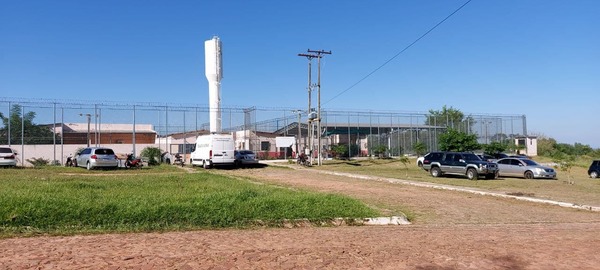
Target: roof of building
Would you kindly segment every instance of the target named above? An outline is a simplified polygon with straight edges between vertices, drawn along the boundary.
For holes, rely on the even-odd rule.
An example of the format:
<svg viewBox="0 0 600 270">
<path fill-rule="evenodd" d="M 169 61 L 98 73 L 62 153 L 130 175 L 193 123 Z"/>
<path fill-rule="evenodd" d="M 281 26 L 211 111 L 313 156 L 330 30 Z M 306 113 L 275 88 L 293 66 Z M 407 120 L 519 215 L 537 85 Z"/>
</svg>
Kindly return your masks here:
<svg viewBox="0 0 600 270">
<path fill-rule="evenodd" d="M 100 123 L 95 124 L 91 123 L 89 126 L 89 131 L 92 132 L 113 133 L 132 133 L 134 129 L 133 124 L 122 124 Z M 65 133 L 88 133 L 88 123 L 63 123 L 63 128 Z M 135 133 L 157 133 L 153 130 L 153 126 L 150 124 L 135 124 Z M 57 124 L 56 128 L 60 130 L 61 126 Z"/>
<path fill-rule="evenodd" d="M 195 130 L 183 132 L 173 133 L 167 134 L 167 137 L 171 137 L 175 139 L 178 139 L 186 137 L 203 135 L 210 134 L 210 131 L 208 130 L 203 129 L 199 130 Z M 166 136 L 162 136 L 160 137 L 164 137 Z"/>
<path fill-rule="evenodd" d="M 379 133 L 376 129 L 385 129 L 385 133 L 391 130 L 427 129 L 446 129 L 446 127 L 436 126 L 431 125 L 409 124 L 369 123 L 322 123 L 321 128 L 326 130 L 326 135 L 335 134 L 347 134 L 349 130 L 353 134 L 359 133 L 364 134 L 375 134 Z M 273 132 L 276 134 L 297 134 L 298 122 L 294 122 Z M 308 124 L 304 123 L 300 123 L 303 135 L 308 127 Z"/>
</svg>

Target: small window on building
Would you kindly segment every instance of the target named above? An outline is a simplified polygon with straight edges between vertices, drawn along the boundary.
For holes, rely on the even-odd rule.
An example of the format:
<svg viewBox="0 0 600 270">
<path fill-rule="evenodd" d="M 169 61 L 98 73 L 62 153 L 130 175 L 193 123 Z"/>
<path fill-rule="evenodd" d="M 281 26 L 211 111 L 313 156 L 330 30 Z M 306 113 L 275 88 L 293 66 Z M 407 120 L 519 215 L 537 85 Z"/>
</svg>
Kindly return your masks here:
<svg viewBox="0 0 600 270">
<path fill-rule="evenodd" d="M 526 145 L 525 139 L 518 139 L 518 145 L 522 145 L 522 146 Z"/>
<path fill-rule="evenodd" d="M 270 149 L 270 142 L 268 141 L 261 141 L 261 151 L 269 151 Z"/>
<path fill-rule="evenodd" d="M 178 153 L 190 153 L 194 151 L 195 149 L 195 145 L 193 144 L 185 144 L 185 152 L 184 149 L 184 144 L 179 144 L 178 147 Z"/>
</svg>

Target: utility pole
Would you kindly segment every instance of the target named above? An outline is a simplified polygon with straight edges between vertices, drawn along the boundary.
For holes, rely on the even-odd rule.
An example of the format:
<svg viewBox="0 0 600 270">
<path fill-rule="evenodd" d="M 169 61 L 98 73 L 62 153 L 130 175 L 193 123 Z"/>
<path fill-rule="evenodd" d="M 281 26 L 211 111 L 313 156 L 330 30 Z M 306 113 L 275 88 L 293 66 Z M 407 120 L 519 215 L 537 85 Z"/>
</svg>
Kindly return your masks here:
<svg viewBox="0 0 600 270">
<path fill-rule="evenodd" d="M 312 125 L 315 121 L 317 125 L 316 128 L 317 150 L 318 166 L 322 165 L 322 148 L 321 133 L 322 135 L 321 126 L 321 68 L 321 63 L 320 59 L 322 58 L 324 54 L 331 54 L 331 51 L 317 50 L 313 50 L 307 49 L 308 54 L 299 54 L 297 55 L 305 57 L 309 60 L 308 67 L 308 95 L 308 112 L 309 116 L 308 119 L 309 147 L 310 151 L 309 160 L 312 165 L 312 157 L 313 159 L 312 151 L 314 148 L 313 137 L 313 133 L 315 128 Z M 317 112 L 315 117 L 311 116 L 312 112 L 311 103 L 311 91 L 313 87 L 311 80 L 311 63 L 313 58 L 318 58 L 318 81 L 316 85 L 318 92 Z"/>
<path fill-rule="evenodd" d="M 318 51 L 308 49 L 309 54 L 310 53 L 316 53 L 318 57 L 317 56 L 318 62 L 318 80 L 317 84 L 318 92 L 318 99 L 317 122 L 317 126 L 318 134 L 317 132 L 318 148 L 318 165 L 321 166 L 322 164 L 322 148 L 321 133 L 322 135 L 321 126 L 321 61 L 320 61 L 324 53 L 325 54 L 331 54 L 331 51 L 318 50 Z"/>
<path fill-rule="evenodd" d="M 312 86 L 311 75 L 312 71 L 311 70 L 312 59 L 318 57 L 318 55 L 308 54 L 298 54 L 298 56 L 306 57 L 308 60 L 308 108 L 307 112 L 308 116 L 307 118 L 308 124 L 308 136 L 307 134 L 309 152 L 308 155 L 309 162 L 312 166 L 313 153 L 312 155 L 313 148 L 313 145 L 312 122 L 314 118 L 312 116 L 311 99 L 312 101 L 311 93 L 313 85 Z"/>
</svg>

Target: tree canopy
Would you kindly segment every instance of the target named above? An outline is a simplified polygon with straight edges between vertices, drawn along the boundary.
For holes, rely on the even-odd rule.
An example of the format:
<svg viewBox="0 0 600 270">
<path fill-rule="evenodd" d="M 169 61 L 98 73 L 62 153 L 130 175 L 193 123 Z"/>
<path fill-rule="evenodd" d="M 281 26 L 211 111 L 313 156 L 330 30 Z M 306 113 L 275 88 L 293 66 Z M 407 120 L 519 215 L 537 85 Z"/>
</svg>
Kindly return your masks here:
<svg viewBox="0 0 600 270">
<path fill-rule="evenodd" d="M 423 156 L 427 151 L 427 145 L 423 142 L 416 142 L 418 143 L 414 144 L 413 149 L 418 156 Z"/>
<path fill-rule="evenodd" d="M 469 134 L 459 131 L 450 128 L 444 133 L 439 136 L 439 147 L 441 151 L 455 151 L 459 152 L 468 151 L 473 151 L 480 148 L 480 146 L 477 141 L 477 136 L 474 134 Z"/>
<path fill-rule="evenodd" d="M 9 136 L 9 122 L 10 124 L 10 144 L 22 144 L 22 132 L 23 134 L 23 144 L 50 144 L 54 142 L 53 137 L 53 132 L 48 127 L 40 125 L 36 125 L 33 121 L 37 113 L 31 111 L 27 112 L 23 115 L 22 108 L 20 105 L 16 104 L 11 107 L 9 116 L 6 116 L 0 112 L 0 118 L 2 121 L 4 126 L 0 130 L 0 142 L 3 143 L 9 142 L 8 138 Z"/>
<path fill-rule="evenodd" d="M 508 149 L 508 144 L 506 143 L 496 142 L 492 142 L 489 144 L 481 145 L 483 149 L 485 154 L 487 154 L 491 155 L 504 152 Z"/>
<path fill-rule="evenodd" d="M 548 138 L 544 136 L 538 136 L 537 147 L 538 145 L 538 154 L 540 155 L 552 157 L 559 157 L 562 155 L 580 156 L 585 155 L 596 157 L 600 157 L 600 149 L 594 149 L 590 146 L 579 143 L 570 144 L 564 143 L 558 143 L 554 138 Z"/>
<path fill-rule="evenodd" d="M 429 114 L 426 119 L 425 124 L 435 126 L 443 126 L 454 129 L 464 131 L 469 131 L 475 122 L 473 118 L 469 116 L 465 117 L 464 113 L 459 110 L 452 107 L 448 108 L 445 104 L 441 110 L 429 110 Z"/>
</svg>

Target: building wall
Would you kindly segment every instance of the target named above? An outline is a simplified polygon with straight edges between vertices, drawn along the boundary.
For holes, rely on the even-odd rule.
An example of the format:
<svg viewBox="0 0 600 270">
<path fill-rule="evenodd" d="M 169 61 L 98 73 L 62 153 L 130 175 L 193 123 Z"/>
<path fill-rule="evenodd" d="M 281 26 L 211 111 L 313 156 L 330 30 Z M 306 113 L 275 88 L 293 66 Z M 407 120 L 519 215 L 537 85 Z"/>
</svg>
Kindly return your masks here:
<svg viewBox="0 0 600 270">
<path fill-rule="evenodd" d="M 523 146 L 526 148 L 520 152 L 523 152 L 520 154 L 524 154 L 528 156 L 537 156 L 537 137 L 518 137 L 516 138 L 515 139 L 515 145 Z"/>
<path fill-rule="evenodd" d="M 55 160 L 62 164 L 66 163 L 66 159 L 70 154 L 74 156 L 77 150 L 87 147 L 87 144 L 66 144 L 62 145 L 59 144 L 55 145 L 11 145 L 10 147 L 17 152 L 18 166 L 23 166 L 28 167 L 33 166 L 26 159 L 39 158 L 49 159 L 50 161 Z M 116 154 L 121 157 L 125 156 L 130 153 L 134 152 L 134 148 L 132 144 L 103 144 L 102 147 L 107 147 L 113 149 Z M 135 144 L 135 152 L 138 156 L 145 147 L 156 147 L 164 150 L 164 145 L 160 146 L 156 144 Z M 3 147 L 8 147 L 7 145 L 0 145 Z"/>
<path fill-rule="evenodd" d="M 99 134 L 98 144 L 133 144 L 133 134 L 126 132 L 116 132 L 114 133 L 108 132 Z M 63 133 L 63 144 L 87 144 L 87 133 Z M 136 144 L 151 144 L 155 142 L 156 138 L 156 133 L 135 133 Z M 90 136 L 90 144 L 95 145 L 97 140 L 95 134 L 91 133 Z"/>
</svg>

